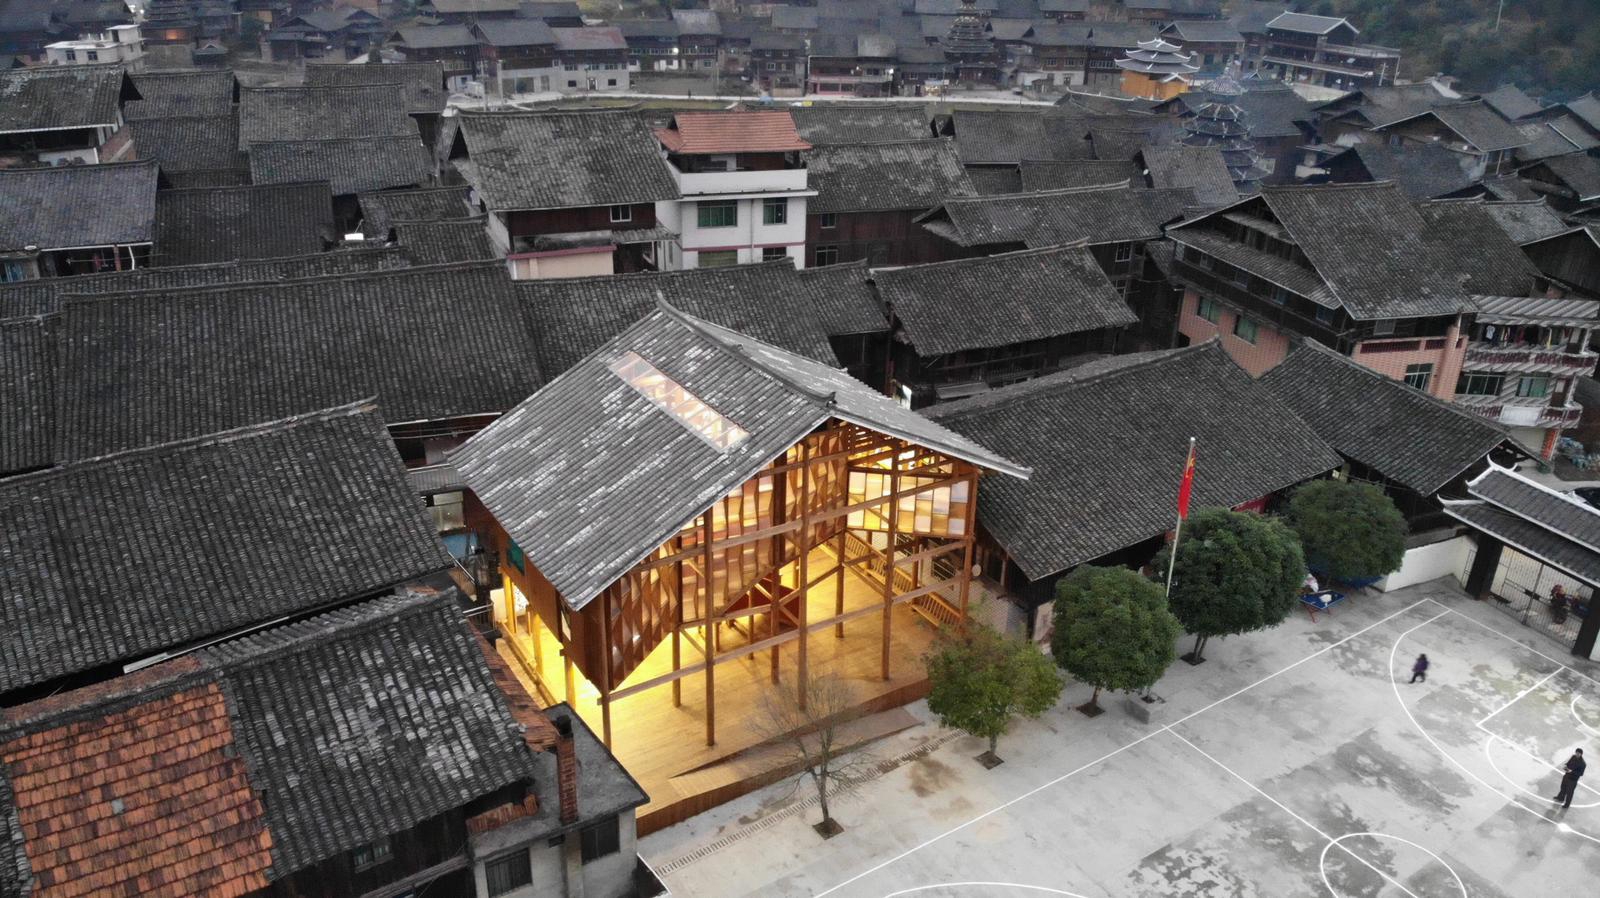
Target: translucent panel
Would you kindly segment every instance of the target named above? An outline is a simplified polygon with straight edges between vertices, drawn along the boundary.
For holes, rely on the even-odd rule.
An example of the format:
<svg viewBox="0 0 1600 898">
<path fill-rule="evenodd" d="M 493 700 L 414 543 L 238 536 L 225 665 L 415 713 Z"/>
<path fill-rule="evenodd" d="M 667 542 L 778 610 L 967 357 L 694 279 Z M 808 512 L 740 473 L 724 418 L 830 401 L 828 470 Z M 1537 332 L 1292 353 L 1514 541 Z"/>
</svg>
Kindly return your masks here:
<svg viewBox="0 0 1600 898">
<path fill-rule="evenodd" d="M 636 353 L 629 351 L 609 365 L 612 372 L 657 406 L 718 451 L 726 452 L 746 440 L 750 434 L 706 404 L 702 400 L 668 377 Z"/>
</svg>

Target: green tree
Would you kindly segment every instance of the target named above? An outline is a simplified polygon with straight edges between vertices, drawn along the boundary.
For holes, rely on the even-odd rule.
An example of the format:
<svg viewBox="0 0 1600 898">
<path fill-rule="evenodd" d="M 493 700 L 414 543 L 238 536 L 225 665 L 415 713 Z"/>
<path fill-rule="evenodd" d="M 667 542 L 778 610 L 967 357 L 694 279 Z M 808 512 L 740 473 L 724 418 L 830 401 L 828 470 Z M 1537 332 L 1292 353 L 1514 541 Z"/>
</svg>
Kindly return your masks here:
<svg viewBox="0 0 1600 898">
<path fill-rule="evenodd" d="M 995 753 L 998 738 L 1005 733 L 1014 717 L 1037 718 L 1056 703 L 1064 685 L 1053 661 L 1025 640 L 1006 637 L 989 628 L 976 625 L 942 630 L 925 663 L 930 682 L 929 707 L 940 718 L 942 724 L 988 740 L 988 750 L 978 759 L 990 768 L 1002 762 Z"/>
<path fill-rule="evenodd" d="M 1306 560 L 1310 567 L 1335 580 L 1353 581 L 1382 576 L 1399 568 L 1404 556 L 1407 526 L 1403 516 L 1393 502 L 1377 486 L 1326 479 L 1308 483 L 1295 490 L 1288 505 L 1287 520 L 1299 537 Z"/>
<path fill-rule="evenodd" d="M 1094 687 L 1092 698 L 1078 709 L 1092 716 L 1101 712 L 1097 702 L 1101 689 L 1138 690 L 1152 687 L 1175 658 L 1174 643 L 1182 634 L 1180 622 L 1169 610 L 1160 586 L 1128 569 L 1084 565 L 1057 582 L 1051 650 L 1057 664 L 1078 679 Z"/>
<path fill-rule="evenodd" d="M 1295 606 L 1306 572 L 1303 552 L 1296 534 L 1280 520 L 1260 515 L 1210 507 L 1196 512 L 1184 525 L 1168 600 L 1172 611 L 1187 631 L 1196 635 L 1195 649 L 1184 659 L 1196 664 L 1204 661 L 1203 652 L 1208 638 L 1243 633 L 1274 626 L 1282 621 Z M 1166 578 L 1171 553 L 1163 549 L 1153 561 L 1159 580 Z"/>
</svg>

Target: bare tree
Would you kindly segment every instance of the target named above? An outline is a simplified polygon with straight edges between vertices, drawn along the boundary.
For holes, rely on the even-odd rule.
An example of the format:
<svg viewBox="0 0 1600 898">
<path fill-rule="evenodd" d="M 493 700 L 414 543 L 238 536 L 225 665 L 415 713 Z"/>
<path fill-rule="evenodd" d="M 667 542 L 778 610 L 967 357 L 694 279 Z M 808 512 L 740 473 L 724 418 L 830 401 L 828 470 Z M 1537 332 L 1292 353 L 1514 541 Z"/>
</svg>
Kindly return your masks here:
<svg viewBox="0 0 1600 898">
<path fill-rule="evenodd" d="M 813 828 L 826 839 L 844 830 L 831 816 L 830 799 L 848 791 L 872 769 L 875 762 L 862 752 L 848 754 L 848 724 L 864 716 L 864 710 L 846 683 L 833 675 L 810 677 L 800 688 L 777 686 L 766 691 L 750 724 L 763 742 L 781 756 L 780 769 L 797 771 L 791 783 L 796 790 L 808 780 L 816 789 L 823 820 Z"/>
</svg>

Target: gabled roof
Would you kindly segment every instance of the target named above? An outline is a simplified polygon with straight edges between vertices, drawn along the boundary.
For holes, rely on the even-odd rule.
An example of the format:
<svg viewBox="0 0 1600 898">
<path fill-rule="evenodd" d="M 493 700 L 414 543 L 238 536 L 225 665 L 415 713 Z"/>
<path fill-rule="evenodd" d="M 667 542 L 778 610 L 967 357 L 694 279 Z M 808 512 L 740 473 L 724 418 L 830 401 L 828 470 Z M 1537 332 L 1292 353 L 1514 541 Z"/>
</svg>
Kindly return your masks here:
<svg viewBox="0 0 1600 898">
<path fill-rule="evenodd" d="M 966 175 L 978 196 L 993 196 L 1019 193 L 1024 191 L 1020 170 L 1020 166 L 966 166 Z"/>
<path fill-rule="evenodd" d="M 397 82 L 353 86 L 321 87 L 247 88 L 241 90 L 240 115 L 240 145 L 243 150 L 255 142 L 343 138 L 418 137 L 418 125 L 407 115 L 407 87 Z"/>
<path fill-rule="evenodd" d="M 716 11 L 707 9 L 689 9 L 673 8 L 672 13 L 673 21 L 678 24 L 680 34 L 701 35 L 720 35 L 722 31 L 721 21 Z"/>
<path fill-rule="evenodd" d="M 1482 96 L 1483 101 L 1508 121 L 1515 121 L 1535 115 L 1544 110 L 1537 100 L 1527 94 L 1514 84 L 1508 84 Z"/>
<path fill-rule="evenodd" d="M 451 595 L 410 593 L 364 603 L 206 650 L 112 681 L 0 712 L 0 789 L 14 801 L 15 840 L 0 848 L 0 883 L 10 895 L 56 894 L 50 885 L 67 881 L 100 894 L 232 895 L 245 893 L 516 784 L 553 783 L 550 755 L 535 753 Z M 403 781 L 403 790 L 376 787 Z"/>
<path fill-rule="evenodd" d="M 819 310 L 819 322 L 829 337 L 889 333 L 890 328 L 879 301 L 868 282 L 869 274 L 866 260 L 858 260 L 854 262 L 807 268 L 799 271 L 799 280 Z"/>
<path fill-rule="evenodd" d="M 950 139 L 917 139 L 892 142 L 824 146 L 807 152 L 808 185 L 819 193 L 807 201 L 807 214 L 832 212 L 922 210 L 930 209 L 948 197 L 975 196 L 976 192 Z"/>
<path fill-rule="evenodd" d="M 442 62 L 408 62 L 373 64 L 309 64 L 305 66 L 304 82 L 307 87 L 347 87 L 397 83 L 403 86 L 406 100 L 405 111 L 413 113 L 439 113 L 446 107 L 448 96 L 444 88 L 444 72 Z"/>
<path fill-rule="evenodd" d="M 278 185 L 164 190 L 156 197 L 154 265 L 183 265 L 319 253 L 333 237 L 332 195 L 326 182 Z"/>
<path fill-rule="evenodd" d="M 485 217 L 468 219 L 441 221 L 398 221 L 391 223 L 396 242 L 415 265 L 426 265 L 500 258 L 500 254 L 495 249 L 489 237 Z"/>
<path fill-rule="evenodd" d="M 1563 104 L 1567 111 L 1581 120 L 1594 131 L 1600 132 L 1600 97 L 1592 91 Z"/>
<path fill-rule="evenodd" d="M 0 170 L 0 252 L 22 251 L 31 246 L 42 250 L 150 243 L 155 229 L 159 169 L 154 161 Z"/>
<path fill-rule="evenodd" d="M 50 445 L 55 393 L 53 319 L 42 317 L 0 318 L 0 478 L 10 473 L 49 465 L 52 461 Z"/>
<path fill-rule="evenodd" d="M 468 205 L 470 188 L 465 186 L 454 186 L 368 193 L 361 194 L 359 198 L 365 232 L 370 236 L 384 235 L 395 221 L 432 221 L 457 220 L 473 217 L 475 211 Z"/>
<path fill-rule="evenodd" d="M 774 110 L 730 110 L 707 112 L 679 112 L 673 116 L 667 127 L 655 130 L 655 134 L 667 152 L 683 154 L 776 153 L 808 150 L 812 146 L 800 138 L 788 109 Z"/>
<path fill-rule="evenodd" d="M 463 14 L 493 12 L 517 12 L 520 8 L 521 0 L 428 0 L 436 12 L 447 14 Z"/>
<path fill-rule="evenodd" d="M 474 46 L 478 41 L 467 26 L 456 24 L 443 24 L 441 25 L 415 25 L 399 28 L 390 42 L 398 42 L 403 48 L 422 49 Z"/>
<path fill-rule="evenodd" d="M 387 420 L 395 424 L 497 414 L 541 384 L 538 362 L 502 262 L 483 262 L 281 282 L 138 292 L 64 300 L 58 345 L 58 456 L 69 460 L 275 419 L 368 396 L 376 396 Z M 464 347 L 500 360 L 492 367 L 442 364 Z"/>
<path fill-rule="evenodd" d="M 575 112 L 459 113 L 460 139 L 465 141 L 477 190 L 492 211 L 552 209 L 642 203 L 679 198 L 679 191 L 646 124 L 634 111 L 626 109 Z"/>
<path fill-rule="evenodd" d="M 1342 25 L 1349 28 L 1352 32 L 1360 33 L 1347 19 L 1291 12 L 1284 12 L 1267 23 L 1268 28 L 1318 35 L 1326 35 Z"/>
<path fill-rule="evenodd" d="M 542 19 L 512 18 L 497 19 L 483 19 L 477 22 L 474 27 L 489 46 L 504 48 L 513 47 L 544 46 L 553 47 L 558 43 L 556 36 L 548 24 Z"/>
<path fill-rule="evenodd" d="M 773 7 L 771 19 L 772 27 L 778 29 L 782 29 L 812 31 L 817 29 L 819 18 L 817 9 L 813 7 L 795 7 L 783 5 Z"/>
<path fill-rule="evenodd" d="M 1138 321 L 1086 247 L 1080 245 L 1026 251 L 873 271 L 874 282 L 887 309 L 900 326 L 899 336 L 925 358 L 1047 339 L 1080 332 L 1131 325 Z"/>
<path fill-rule="evenodd" d="M 1519 161 L 1532 161 L 1582 151 L 1587 151 L 1600 147 L 1600 139 L 1570 115 L 1560 115 L 1547 120 L 1527 121 L 1516 125 L 1519 132 L 1527 139 L 1527 143 L 1516 148 L 1515 155 Z"/>
<path fill-rule="evenodd" d="M 1459 136 L 1464 142 L 1483 153 L 1487 153 L 1526 145 L 1530 140 L 1481 100 L 1445 105 L 1437 105 L 1411 116 L 1393 121 L 1379 127 L 1385 128 L 1399 124 L 1421 115 L 1431 115 Z"/>
<path fill-rule="evenodd" d="M 1176 36 L 1181 42 L 1220 43 L 1238 43 L 1243 41 L 1243 35 L 1233 22 L 1225 20 L 1177 20 L 1163 27 L 1161 33 Z"/>
<path fill-rule="evenodd" d="M 1443 196 L 1460 191 L 1479 181 L 1474 157 L 1455 152 L 1438 144 L 1395 146 L 1372 142 L 1363 142 L 1343 151 L 1357 158 L 1372 180 L 1395 182 L 1408 197 L 1419 200 Z"/>
<path fill-rule="evenodd" d="M 230 112 L 222 115 L 205 117 L 175 116 L 132 120 L 128 124 L 133 136 L 135 152 L 141 159 L 152 159 L 159 163 L 163 173 L 169 175 L 180 172 L 238 172 L 241 177 L 248 178 L 248 160 L 239 149 L 237 116 Z"/>
<path fill-rule="evenodd" d="M 951 117 L 957 147 L 963 163 L 970 165 L 1013 165 L 1024 159 L 1050 161 L 1093 158 L 1093 149 L 1086 139 L 1090 129 L 1088 117 L 1038 112 L 956 110 Z"/>
<path fill-rule="evenodd" d="M 1563 185 L 1573 192 L 1578 202 L 1585 203 L 1600 199 L 1600 160 L 1582 153 L 1574 153 L 1541 160 L 1535 167 L 1543 167 Z"/>
<path fill-rule="evenodd" d="M 451 463 L 570 608 L 580 608 L 721 497 L 826 421 L 837 417 L 993 469 L 1025 477 L 1028 471 L 906 409 L 836 369 L 737 334 L 662 305 L 452 452 Z M 611 371 L 629 352 L 638 355 L 748 434 L 746 438 L 720 451 Z"/>
<path fill-rule="evenodd" d="M 1559 532 L 1545 527 L 1537 520 L 1522 516 L 1481 499 L 1447 500 L 1442 502 L 1444 512 L 1465 523 L 1528 555 L 1535 557 L 1592 585 L 1600 585 L 1600 553 L 1568 538 Z"/>
<path fill-rule="evenodd" d="M 333 195 L 346 195 L 392 188 L 411 188 L 427 184 L 432 181 L 433 159 L 416 134 L 405 136 L 255 142 L 248 147 L 252 183 L 262 185 L 315 181 L 328 181 Z"/>
<path fill-rule="evenodd" d="M 676 38 L 679 33 L 677 23 L 670 19 L 628 19 L 615 21 L 615 25 L 620 29 L 625 38 Z"/>
<path fill-rule="evenodd" d="M 1429 226 L 1428 236 L 1440 246 L 1439 258 L 1455 263 L 1453 273 L 1467 276 L 1463 286 L 1470 293 L 1496 296 L 1523 297 L 1533 294 L 1539 270 L 1499 224 L 1486 211 L 1482 200 L 1437 201 L 1421 204 L 1418 210 Z"/>
<path fill-rule="evenodd" d="M 1207 206 L 1223 206 L 1237 201 L 1239 194 L 1220 149 L 1214 146 L 1186 146 L 1179 143 L 1144 147 L 1139 154 L 1144 163 L 1153 187 L 1159 188 L 1191 188 L 1197 203 Z"/>
<path fill-rule="evenodd" d="M 124 116 L 127 121 L 176 116 L 191 117 L 218 117 L 232 115 L 239 87 L 231 70 L 191 69 L 193 70 L 141 72 L 130 76 L 142 99 L 125 103 Z"/>
<path fill-rule="evenodd" d="M 604 27 L 579 27 L 553 28 L 558 49 L 572 51 L 587 51 L 626 50 L 626 42 L 620 30 L 614 26 Z"/>
<path fill-rule="evenodd" d="M 1132 159 L 1126 160 L 1077 160 L 1062 162 L 1051 162 L 1024 160 L 1019 164 L 1020 188 L 1011 192 L 1030 192 L 1098 186 L 1118 185 L 1125 182 L 1134 187 L 1145 186 L 1143 171 Z"/>
<path fill-rule="evenodd" d="M 72 65 L 0 70 L 0 134 L 40 130 L 100 126 L 115 127 L 119 122 L 119 109 L 125 101 L 140 99 L 141 95 L 120 65 Z"/>
<path fill-rule="evenodd" d="M 360 403 L 262 425 L 171 442 L 0 481 L 0 513 L 13 554 L 31 561 L 0 570 L 0 645 L 0 692 L 41 684 L 65 675 L 138 660 L 282 617 L 373 593 L 448 567 L 451 561 L 409 487 L 400 459 L 374 406 Z M 74 397 L 65 388 L 59 400 L 71 411 Z M 204 576 L 193 573 L 198 559 L 204 559 Z"/>
<path fill-rule="evenodd" d="M 1483 211 L 1495 220 L 1513 241 L 1521 246 L 1573 230 L 1555 209 L 1550 208 L 1545 199 L 1541 197 L 1534 200 L 1483 203 Z"/>
<path fill-rule="evenodd" d="M 1035 473 L 1027 482 L 993 477 L 979 490 L 979 515 L 983 525 L 1030 580 L 1037 581 L 1170 531 L 1190 437 L 1197 438 L 1197 464 L 1192 493 L 1197 506 L 1236 506 L 1324 473 L 1342 463 L 1336 453 L 1268 390 L 1237 366 L 1215 340 L 1189 348 L 1124 356 L 1009 386 L 976 397 L 932 407 L 929 416 L 958 432 L 1032 465 Z"/>
<path fill-rule="evenodd" d="M 1035 248 L 1089 241 L 1092 245 L 1160 238 L 1163 224 L 1180 217 L 1186 208 L 1197 205 L 1190 189 L 1138 189 L 1120 185 L 1043 191 L 1009 195 L 949 199 L 938 208 L 918 217 L 917 221 L 941 236 L 962 246 L 1019 243 Z"/>
<path fill-rule="evenodd" d="M 1340 454 L 1428 497 L 1477 464 L 1508 439 L 1506 433 L 1492 422 L 1366 367 L 1313 341 L 1306 341 L 1292 349 L 1285 360 L 1262 376 L 1261 382 Z"/>
<path fill-rule="evenodd" d="M 1600 552 L 1600 512 L 1574 495 L 1559 493 L 1527 478 L 1512 470 L 1493 465 L 1468 483 L 1469 494 L 1523 518 L 1528 519 L 1592 551 Z"/>
<path fill-rule="evenodd" d="M 581 363 L 587 356 L 652 312 L 659 298 L 688 313 L 836 368 L 839 364 L 818 311 L 821 298 L 813 280 L 803 278 L 788 260 L 717 268 L 515 282 L 516 293 L 525 308 L 544 368 L 551 378 Z M 862 273 L 856 270 L 858 301 L 872 302 Z"/>
<path fill-rule="evenodd" d="M 791 114 L 801 138 L 816 147 L 828 145 L 882 142 L 915 139 L 927 139 L 933 137 L 926 109 L 916 104 L 889 104 L 850 103 L 846 104 L 820 104 L 791 108 Z"/>
</svg>

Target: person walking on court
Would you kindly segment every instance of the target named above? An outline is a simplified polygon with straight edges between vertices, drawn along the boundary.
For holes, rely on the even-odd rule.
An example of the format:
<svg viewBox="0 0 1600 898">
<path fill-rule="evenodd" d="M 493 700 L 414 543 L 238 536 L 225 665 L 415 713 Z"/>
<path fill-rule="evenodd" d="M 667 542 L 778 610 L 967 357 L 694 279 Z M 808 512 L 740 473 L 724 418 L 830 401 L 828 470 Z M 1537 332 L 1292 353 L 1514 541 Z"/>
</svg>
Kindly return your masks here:
<svg viewBox="0 0 1600 898">
<path fill-rule="evenodd" d="M 1552 800 L 1562 802 L 1563 809 L 1570 807 L 1578 782 L 1586 768 L 1586 763 L 1583 757 L 1583 752 L 1581 748 L 1574 750 L 1573 754 L 1564 765 L 1564 773 L 1559 794 Z"/>
<path fill-rule="evenodd" d="M 1409 683 L 1415 683 L 1419 681 L 1426 682 L 1426 675 L 1429 665 L 1429 661 L 1426 654 L 1420 654 L 1413 665 L 1413 676 Z"/>
</svg>

